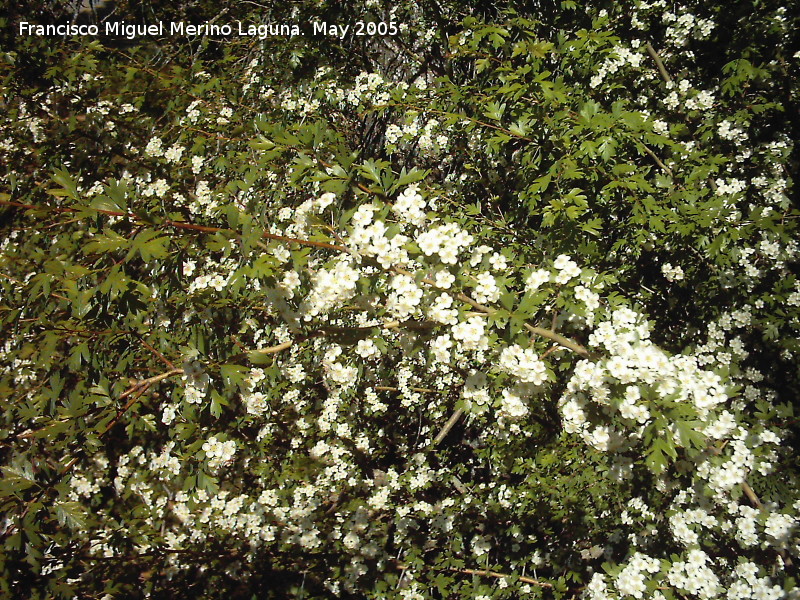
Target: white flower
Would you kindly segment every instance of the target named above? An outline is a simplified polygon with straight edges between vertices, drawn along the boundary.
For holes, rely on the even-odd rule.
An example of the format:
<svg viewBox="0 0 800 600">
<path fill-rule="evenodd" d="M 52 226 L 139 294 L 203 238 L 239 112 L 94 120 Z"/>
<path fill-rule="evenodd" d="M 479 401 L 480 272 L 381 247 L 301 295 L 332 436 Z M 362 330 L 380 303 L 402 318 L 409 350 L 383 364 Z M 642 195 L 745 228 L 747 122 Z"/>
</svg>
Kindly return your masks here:
<svg viewBox="0 0 800 600">
<path fill-rule="evenodd" d="M 559 272 L 554 282 L 561 284 L 567 283 L 571 279 L 580 275 L 581 271 L 577 264 L 568 256 L 563 254 L 558 256 L 553 265 Z"/>
<path fill-rule="evenodd" d="M 182 156 L 185 149 L 178 144 L 174 144 L 164 155 L 168 162 L 175 163 L 179 162 Z"/>
<path fill-rule="evenodd" d="M 507 390 L 503 390 L 501 402 L 501 413 L 505 416 L 512 419 L 517 419 L 526 416 L 528 413 L 528 408 L 519 396 Z"/>
<path fill-rule="evenodd" d="M 479 316 L 472 316 L 467 321 L 459 323 L 452 328 L 452 337 L 461 343 L 461 347 L 466 350 L 473 349 L 477 349 L 480 344 L 483 340 L 485 332 L 486 320 Z"/>
<path fill-rule="evenodd" d="M 398 197 L 392 206 L 392 210 L 401 220 L 421 227 L 425 221 L 426 216 L 425 211 L 426 204 L 422 196 L 418 191 L 418 186 L 408 186 Z"/>
<path fill-rule="evenodd" d="M 539 358 L 531 348 L 525 349 L 517 345 L 513 345 L 503 349 L 499 357 L 498 366 L 501 370 L 516 377 L 522 382 L 540 385 L 545 382 L 547 378 L 546 365 Z"/>
<path fill-rule="evenodd" d="M 550 272 L 543 269 L 539 269 L 533 272 L 526 278 L 526 287 L 529 292 L 537 289 L 542 285 L 550 281 Z"/>
<path fill-rule="evenodd" d="M 499 299 L 501 291 L 497 285 L 494 276 L 487 272 L 482 272 L 477 275 L 477 284 L 474 290 L 473 299 L 479 303 L 491 303 L 495 302 Z"/>
<path fill-rule="evenodd" d="M 162 142 L 160 138 L 156 137 L 152 137 L 146 146 L 144 151 L 146 156 L 160 157 L 163 153 Z"/>
<path fill-rule="evenodd" d="M 455 281 L 456 277 L 448 271 L 444 270 L 440 270 L 435 274 L 434 278 L 434 282 L 437 287 L 444 289 L 449 289 Z"/>
<path fill-rule="evenodd" d="M 677 266 L 673 267 L 670 263 L 666 263 L 662 266 L 661 270 L 666 279 L 671 282 L 683 280 L 684 278 L 684 273 L 681 267 Z"/>
<path fill-rule="evenodd" d="M 355 353 L 365 359 L 376 357 L 380 355 L 380 351 L 371 338 L 357 341 Z"/>
<path fill-rule="evenodd" d="M 326 208 L 335 201 L 336 197 L 335 194 L 329 192 L 323 194 L 315 200 L 315 204 L 319 212 L 323 211 Z"/>
<path fill-rule="evenodd" d="M 472 542 L 472 547 L 473 553 L 477 556 L 481 556 L 488 553 L 491 548 L 491 542 L 489 538 L 485 536 L 476 535 Z"/>
</svg>

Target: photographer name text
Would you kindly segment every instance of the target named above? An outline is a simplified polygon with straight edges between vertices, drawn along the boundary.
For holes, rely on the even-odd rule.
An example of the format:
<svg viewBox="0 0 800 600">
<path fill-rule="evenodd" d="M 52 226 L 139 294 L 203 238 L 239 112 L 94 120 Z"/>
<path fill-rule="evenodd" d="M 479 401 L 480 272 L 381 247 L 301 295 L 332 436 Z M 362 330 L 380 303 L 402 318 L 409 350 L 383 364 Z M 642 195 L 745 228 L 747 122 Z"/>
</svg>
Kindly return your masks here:
<svg viewBox="0 0 800 600">
<path fill-rule="evenodd" d="M 217 24 L 209 22 L 198 24 L 159 21 L 151 24 L 136 24 L 123 21 L 109 21 L 99 24 L 52 24 L 44 25 L 21 21 L 18 27 L 18 35 L 23 36 L 97 36 L 122 37 L 131 40 L 141 37 L 183 36 L 190 37 L 200 36 L 223 37 L 256 37 L 262 40 L 271 37 L 289 37 L 306 35 L 332 37 L 342 39 L 348 36 L 392 36 L 398 34 L 400 29 L 395 22 L 376 22 L 358 21 L 346 24 L 334 24 L 323 21 L 312 21 L 303 29 L 297 24 L 278 23 L 258 24 L 249 24 L 238 21 L 231 24 Z"/>
</svg>

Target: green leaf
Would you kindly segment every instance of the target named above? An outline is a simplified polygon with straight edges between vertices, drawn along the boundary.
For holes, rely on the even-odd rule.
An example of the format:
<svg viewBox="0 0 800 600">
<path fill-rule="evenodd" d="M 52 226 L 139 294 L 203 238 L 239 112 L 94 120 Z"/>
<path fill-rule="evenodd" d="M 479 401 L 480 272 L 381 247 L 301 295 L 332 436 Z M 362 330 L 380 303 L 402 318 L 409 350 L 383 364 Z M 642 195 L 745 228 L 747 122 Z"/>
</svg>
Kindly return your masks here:
<svg viewBox="0 0 800 600">
<path fill-rule="evenodd" d="M 56 169 L 52 178 L 52 180 L 63 188 L 63 192 L 65 196 L 77 201 L 80 198 L 77 190 L 77 182 L 65 169 Z"/>
<path fill-rule="evenodd" d="M 27 468 L 22 468 L 18 466 L 6 466 L 0 467 L 3 473 L 3 477 L 0 481 L 0 498 L 12 495 L 30 488 L 36 485 L 32 472 L 30 470 L 30 463 L 27 463 Z"/>
<path fill-rule="evenodd" d="M 430 170 L 420 170 L 415 168 L 407 172 L 405 168 L 403 168 L 397 179 L 389 190 L 389 193 L 393 193 L 410 184 L 423 180 L 429 174 Z"/>
<path fill-rule="evenodd" d="M 160 236 L 159 233 L 153 230 L 145 229 L 136 236 L 133 241 L 132 251 L 138 250 L 143 260 L 148 262 L 154 259 L 158 260 L 166 258 L 169 254 L 168 249 L 170 238 L 166 236 Z"/>
<path fill-rule="evenodd" d="M 253 350 L 248 353 L 248 359 L 252 364 L 257 365 L 265 365 L 272 364 L 274 360 L 274 356 L 270 353 L 266 353 L 259 350 Z"/>
<path fill-rule="evenodd" d="M 225 386 L 239 386 L 244 382 L 250 370 L 246 367 L 241 365 L 226 364 L 221 366 L 220 370 Z"/>
<path fill-rule="evenodd" d="M 88 517 L 84 510 L 83 505 L 79 502 L 66 502 L 56 501 L 55 507 L 57 518 L 60 525 L 69 527 L 71 529 L 84 529 L 88 521 Z"/>
<path fill-rule="evenodd" d="M 83 250 L 85 254 L 105 253 L 125 249 L 129 247 L 131 241 L 109 228 L 105 228 L 102 235 L 95 235 L 89 242 L 84 245 Z"/>
<path fill-rule="evenodd" d="M 503 115 L 507 105 L 504 103 L 490 102 L 486 107 L 483 113 L 485 116 L 493 120 L 499 121 L 502 120 Z"/>
<path fill-rule="evenodd" d="M 359 166 L 359 172 L 374 183 L 381 185 L 382 179 L 382 171 L 388 167 L 389 167 L 389 163 L 385 161 L 376 161 L 368 160 Z"/>
</svg>

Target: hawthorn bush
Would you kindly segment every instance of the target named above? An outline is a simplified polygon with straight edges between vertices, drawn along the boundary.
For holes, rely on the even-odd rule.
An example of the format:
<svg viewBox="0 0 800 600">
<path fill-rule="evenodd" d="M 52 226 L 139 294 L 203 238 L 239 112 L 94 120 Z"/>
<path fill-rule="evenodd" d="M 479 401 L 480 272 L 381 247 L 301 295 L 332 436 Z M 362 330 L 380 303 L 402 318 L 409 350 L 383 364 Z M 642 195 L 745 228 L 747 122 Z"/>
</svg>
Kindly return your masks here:
<svg viewBox="0 0 800 600">
<path fill-rule="evenodd" d="M 800 556 L 797 399 L 800 314 L 798 211 L 791 190 L 797 163 L 796 3 L 606 3 L 542 2 L 534 12 L 512 3 L 419 2 L 388 5 L 368 0 L 342 8 L 331 2 L 236 8 L 222 14 L 201 2 L 166 7 L 118 3 L 116 19 L 269 22 L 396 22 L 397 36 L 154 39 L 17 37 L 19 20 L 64 21 L 63 5 L 3 20 L 1 237 L 0 506 L 0 591 L 12 598 L 587 598 L 800 598 L 794 575 Z"/>
</svg>

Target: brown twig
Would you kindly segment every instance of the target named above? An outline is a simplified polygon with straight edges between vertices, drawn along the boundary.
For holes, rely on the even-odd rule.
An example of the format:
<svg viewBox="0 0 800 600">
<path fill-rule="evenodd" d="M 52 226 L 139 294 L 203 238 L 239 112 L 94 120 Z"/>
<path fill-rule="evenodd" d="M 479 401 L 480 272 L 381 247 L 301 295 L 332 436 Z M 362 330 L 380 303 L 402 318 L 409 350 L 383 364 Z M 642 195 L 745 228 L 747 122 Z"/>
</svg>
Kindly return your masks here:
<svg viewBox="0 0 800 600">
<path fill-rule="evenodd" d="M 133 220 L 138 219 L 137 215 L 117 211 L 113 211 L 89 207 L 82 209 L 67 207 L 39 206 L 4 200 L 0 200 L 0 205 L 5 205 L 34 210 L 45 210 L 59 212 L 69 212 L 73 213 L 88 209 L 103 214 L 110 216 L 126 217 Z M 265 232 L 261 235 L 264 238 L 313 247 L 318 247 L 343 252 L 349 251 L 346 247 L 328 243 L 276 235 Z M 166 220 L 161 224 L 176 229 L 195 231 L 203 233 L 234 232 L 232 229 L 194 224 L 180 221 Z"/>
<path fill-rule="evenodd" d="M 673 173 L 671 169 L 663 163 L 657 155 L 646 145 L 642 143 L 642 147 L 647 154 L 654 160 L 659 167 L 663 170 L 671 177 L 673 177 Z"/>
<path fill-rule="evenodd" d="M 0 272 L 0 275 L 24 288 L 26 284 L 15 278 L 8 275 L 4 273 Z M 61 295 L 50 292 L 50 296 L 69 302 L 68 298 Z"/>
<path fill-rule="evenodd" d="M 747 481 L 744 481 L 740 484 L 744 493 L 753 506 L 758 509 L 763 509 L 763 504 Z M 778 549 L 778 553 L 785 565 L 789 566 L 793 565 L 791 558 L 783 549 Z"/>
<path fill-rule="evenodd" d="M 456 117 L 462 120 L 466 120 L 485 127 L 499 131 L 511 137 L 530 142 L 535 142 L 532 138 L 517 134 L 508 129 L 465 115 L 427 108 L 405 103 L 391 103 L 374 107 L 379 108 L 400 106 L 424 113 L 439 114 L 437 115 Z"/>
<path fill-rule="evenodd" d="M 278 353 L 284 350 L 290 348 L 294 344 L 294 340 L 290 340 L 280 344 L 266 348 L 253 350 L 252 352 L 263 354 L 273 354 Z"/>
<path fill-rule="evenodd" d="M 763 506 L 760 500 L 755 493 L 750 485 L 744 480 L 741 485 L 743 491 L 751 503 L 756 508 L 761 509 Z"/>
<path fill-rule="evenodd" d="M 425 393 L 444 393 L 444 390 L 437 390 L 429 388 L 411 387 L 408 389 L 414 392 Z M 391 391 L 395 392 L 397 391 L 401 391 L 400 388 L 387 386 L 375 386 L 374 390 L 383 391 Z"/>
<path fill-rule="evenodd" d="M 176 368 L 164 373 L 140 381 L 134 384 L 129 388 L 120 396 L 119 400 L 123 400 L 129 396 L 137 392 L 139 389 L 148 387 L 163 380 L 176 375 L 184 375 L 184 369 Z M 125 411 L 130 407 L 126 405 Z"/>
<path fill-rule="evenodd" d="M 573 351 L 584 358 L 591 358 L 592 354 L 583 346 L 549 330 L 525 323 L 524 327 L 530 332 L 553 341 Z M 275 235 L 264 232 L 261 237 L 308 246 L 325 248 L 339 252 L 350 252 L 347 247 L 327 243 Z M 175 228 L 210 233 L 225 231 L 234 232 L 228 229 L 167 220 L 163 224 Z M 457 293 L 455 297 L 485 314 L 492 315 L 498 310 L 480 304 L 463 293 Z M 105 214 L 135 218 L 135 216 L 124 213 L 94 209 L 98 212 Z M 33 209 L 41 208 L 35 206 L 0 200 L 0 204 L 6 204 Z M 414 278 L 413 274 L 406 270 L 399 267 L 393 267 L 389 270 Z M 427 285 L 438 287 L 433 280 L 424 277 L 421 281 Z M 258 352 L 271 353 L 269 348 Z M 77 212 L 77 209 L 68 208 L 69 212 Z M 286 350 L 286 346 L 275 351 Z M 48 209 L 59 210 L 52 207 L 44 207 Z"/>
<path fill-rule="evenodd" d="M 455 410 L 451 416 L 434 439 L 432 443 L 433 447 L 437 446 L 447 435 L 463 414 L 463 409 L 459 409 Z"/>
<path fill-rule="evenodd" d="M 525 576 L 516 576 L 488 570 L 450 567 L 442 570 L 471 575 L 490 577 L 499 579 L 508 578 L 515 578 L 520 582 L 545 588 L 553 588 L 552 584 L 544 582 Z M 413 568 L 396 560 L 396 566 L 399 570 L 404 571 Z"/>
<path fill-rule="evenodd" d="M 664 65 L 659 55 L 650 42 L 647 42 L 646 47 L 647 51 L 653 59 L 662 77 L 667 83 L 671 83 L 672 79 L 669 74 L 666 70 Z"/>
<path fill-rule="evenodd" d="M 155 348 L 148 343 L 144 338 L 137 334 L 137 336 L 142 344 L 143 345 L 154 354 L 171 369 L 175 369 L 174 364 Z"/>
</svg>

